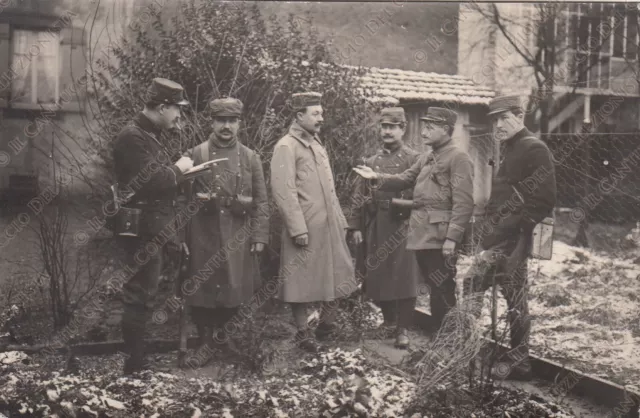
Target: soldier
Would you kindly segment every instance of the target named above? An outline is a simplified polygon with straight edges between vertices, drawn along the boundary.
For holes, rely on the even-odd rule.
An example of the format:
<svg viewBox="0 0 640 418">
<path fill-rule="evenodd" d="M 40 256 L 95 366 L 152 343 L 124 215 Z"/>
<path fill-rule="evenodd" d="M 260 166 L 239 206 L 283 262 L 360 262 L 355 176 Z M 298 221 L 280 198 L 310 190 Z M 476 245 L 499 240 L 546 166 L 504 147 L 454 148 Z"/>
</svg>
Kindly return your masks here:
<svg viewBox="0 0 640 418">
<path fill-rule="evenodd" d="M 457 253 L 473 211 L 473 164 L 468 154 L 454 145 L 451 137 L 458 115 L 449 109 L 430 107 L 425 116 L 421 118 L 422 124 L 421 134 L 426 144 L 432 146 L 432 152 L 421 156 L 412 167 L 399 174 L 382 174 L 362 165 L 353 169 L 366 179 L 380 179 L 375 183 L 379 190 L 397 191 L 413 187 L 414 207 L 411 214 L 406 248 L 416 251 L 416 258 L 422 274 L 430 288 L 431 293 L 430 300 L 431 311 L 436 327 L 440 327 L 445 316 L 456 303 L 455 284 Z"/>
<path fill-rule="evenodd" d="M 213 120 L 213 131 L 208 140 L 187 151 L 186 155 L 192 158 L 197 165 L 219 158 L 228 158 L 228 160 L 214 163 L 210 174 L 195 179 L 187 194 L 198 202 L 199 211 L 192 217 L 187 230 L 187 240 L 190 253 L 190 278 L 183 285 L 187 304 L 190 308 L 192 318 L 197 328 L 200 341 L 198 352 L 208 359 L 207 353 L 211 353 L 214 333 L 216 342 L 224 342 L 227 338 L 224 326 L 235 314 L 242 303 L 249 301 L 260 284 L 258 258 L 254 256 L 261 253 L 268 242 L 269 234 L 268 198 L 261 160 L 258 154 L 238 141 L 238 133 L 244 104 L 240 100 L 232 98 L 214 99 L 210 104 Z"/>
<path fill-rule="evenodd" d="M 473 300 L 482 300 L 483 293 L 492 285 L 492 277 L 495 277 L 506 300 L 509 309 L 507 317 L 510 325 L 511 349 L 508 355 L 509 374 L 502 372 L 500 377 L 521 380 L 530 380 L 532 376 L 528 345 L 530 329 L 527 294 L 527 263 L 534 226 L 546 217 L 551 216 L 556 199 L 555 169 L 551 153 L 546 144 L 534 136 L 524 125 L 524 110 L 518 96 L 504 96 L 493 99 L 488 106 L 495 138 L 501 142 L 501 160 L 497 174 L 493 179 L 490 198 L 485 211 L 485 216 L 479 228 L 481 253 L 479 259 L 489 264 L 489 268 L 471 278 L 471 282 L 466 285 L 465 293 L 472 289 L 475 294 Z M 476 314 L 481 313 L 476 306 Z"/>
<path fill-rule="evenodd" d="M 334 180 L 327 153 L 318 136 L 323 120 L 320 93 L 297 93 L 292 96 L 290 105 L 295 113 L 295 118 L 287 134 L 276 143 L 271 164 L 271 186 L 275 202 L 285 223 L 282 233 L 280 275 L 283 283 L 280 288 L 278 298 L 291 305 L 298 332 L 296 338 L 300 347 L 311 352 L 318 351 L 319 345 L 307 325 L 307 307 L 309 303 L 321 301 L 330 302 L 350 294 L 355 290 L 354 268 L 346 240 L 347 223 L 335 192 Z M 335 309 L 324 303 L 315 337 L 322 340 L 334 331 Z"/>
<path fill-rule="evenodd" d="M 145 325 L 151 314 L 151 304 L 156 294 L 163 265 L 163 248 L 170 241 L 176 242 L 174 219 L 176 213 L 175 202 L 179 183 L 183 182 L 183 173 L 194 165 L 191 159 L 183 156 L 174 164 L 169 163 L 172 153 L 161 142 L 160 134 L 164 131 L 178 128 L 181 114 L 180 106 L 189 104 L 183 97 L 183 86 L 167 79 L 155 78 L 148 90 L 148 97 L 143 110 L 134 118 L 133 123 L 121 130 L 115 142 L 113 155 L 115 174 L 119 187 L 134 193 L 125 207 L 141 210 L 138 236 L 116 236 L 117 242 L 127 255 L 127 264 L 134 267 L 135 273 L 123 287 L 124 312 L 121 324 L 126 353 L 130 356 L 125 360 L 124 373 L 130 374 L 148 366 L 144 361 L 144 335 Z"/>
<path fill-rule="evenodd" d="M 418 287 L 419 274 L 414 252 L 406 249 L 404 245 L 404 238 L 407 234 L 410 208 L 393 208 L 395 202 L 410 202 L 412 195 L 410 189 L 403 192 L 384 192 L 372 189 L 363 181 L 358 181 L 353 199 L 355 203 L 349 217 L 349 223 L 355 245 L 363 243 L 363 230 L 366 249 L 365 265 L 370 269 L 365 272 L 365 294 L 381 307 L 384 319 L 378 335 L 386 338 L 395 327 L 396 347 L 407 348 L 409 343 L 407 330 L 413 317 Z M 402 139 L 406 129 L 406 121 L 404 109 L 400 107 L 382 109 L 379 123 L 382 147 L 375 155 L 365 160 L 365 164 L 382 173 L 395 174 L 404 172 L 414 164 L 420 154 L 405 145 Z M 387 256 L 383 259 L 376 259 L 379 247 Z M 368 199 L 363 208 L 361 203 L 364 199 Z M 399 240 L 403 245 L 394 245 Z"/>
</svg>

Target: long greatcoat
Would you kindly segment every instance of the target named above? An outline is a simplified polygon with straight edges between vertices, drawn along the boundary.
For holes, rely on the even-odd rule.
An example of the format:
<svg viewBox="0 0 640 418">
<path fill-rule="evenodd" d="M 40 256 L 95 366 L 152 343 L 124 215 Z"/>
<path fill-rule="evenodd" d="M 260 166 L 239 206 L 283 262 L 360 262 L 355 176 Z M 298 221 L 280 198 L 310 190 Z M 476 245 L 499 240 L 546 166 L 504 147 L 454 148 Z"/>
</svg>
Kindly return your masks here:
<svg viewBox="0 0 640 418">
<path fill-rule="evenodd" d="M 406 249 L 406 240 L 408 229 L 408 220 L 399 220 L 392 217 L 389 208 L 380 203 L 389 201 L 393 198 L 412 199 L 412 191 L 395 192 L 371 190 L 366 181 L 358 177 L 356 188 L 353 198 L 352 210 L 348 219 L 350 228 L 364 231 L 366 296 L 374 300 L 383 301 L 417 297 L 420 276 L 414 252 Z M 378 172 L 392 174 L 401 173 L 411 167 L 418 158 L 419 153 L 406 146 L 402 145 L 394 150 L 381 150 L 375 155 L 365 160 L 365 164 Z M 364 202 L 370 199 L 371 203 Z"/>
<path fill-rule="evenodd" d="M 236 307 L 250 299 L 260 284 L 258 259 L 250 252 L 250 244 L 255 243 L 268 243 L 269 227 L 267 191 L 260 157 L 257 153 L 238 142 L 228 148 L 219 147 L 210 139 L 185 153 L 194 160 L 194 165 L 215 159 L 226 157 L 230 160 L 217 163 L 211 174 L 194 179 L 189 195 L 195 200 L 198 192 L 203 193 L 210 192 L 229 197 L 235 195 L 237 172 L 241 174 L 242 195 L 253 197 L 253 207 L 248 216 L 242 218 L 232 214 L 227 207 L 216 205 L 212 207 L 199 204 L 198 212 L 192 217 L 187 233 L 187 241 L 191 254 L 189 284 L 183 287 L 186 293 L 196 288 L 195 293 L 187 297 L 187 305 L 207 308 L 228 307 Z M 203 146 L 206 161 L 202 154 Z"/>
<path fill-rule="evenodd" d="M 317 138 L 310 134 L 294 122 L 285 136 L 279 140 L 275 147 L 271 163 L 271 187 L 274 200 L 282 216 L 284 225 L 282 233 L 280 268 L 281 283 L 278 298 L 286 302 L 305 302 L 328 301 L 351 294 L 356 288 L 353 263 L 346 241 L 347 223 L 336 194 L 333 176 L 326 151 Z M 308 232 L 309 243 L 307 247 L 297 247 L 292 238 Z"/>
</svg>

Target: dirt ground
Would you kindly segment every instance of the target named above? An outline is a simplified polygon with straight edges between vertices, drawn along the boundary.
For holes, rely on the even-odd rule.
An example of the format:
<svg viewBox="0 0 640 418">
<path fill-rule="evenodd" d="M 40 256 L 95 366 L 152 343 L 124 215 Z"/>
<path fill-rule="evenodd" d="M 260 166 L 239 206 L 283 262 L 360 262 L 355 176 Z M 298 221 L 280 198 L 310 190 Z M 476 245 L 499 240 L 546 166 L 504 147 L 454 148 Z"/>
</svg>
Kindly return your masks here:
<svg viewBox="0 0 640 418">
<path fill-rule="evenodd" d="M 554 258 L 549 261 L 533 261 L 530 265 L 530 310 L 533 318 L 532 349 L 534 353 L 589 373 L 632 387 L 640 382 L 640 267 L 631 251 L 626 259 L 594 251 L 572 247 L 560 240 L 554 242 Z M 37 252 L 37 235 L 34 229 L 27 227 L 0 252 L 0 295 L 3 305 L 9 296 L 6 289 L 16 292 L 35 306 L 44 306 L 47 293 L 35 284 L 42 273 Z M 118 301 L 109 303 L 102 317 L 92 329 L 79 339 L 85 341 L 102 341 L 122 338 L 118 326 L 122 309 Z M 45 340 L 52 333 L 51 321 L 46 309 L 32 309 L 19 329 L 20 342 L 29 344 Z M 590 230 L 592 246 L 601 250 L 611 250 L 627 227 L 617 228 L 592 224 Z M 177 315 L 170 315 L 165 323 L 150 323 L 147 338 L 176 338 L 178 333 Z M 86 228 L 86 222 L 78 217 L 69 220 L 67 240 L 73 240 L 74 232 Z M 159 305 L 172 293 L 171 283 L 163 282 L 158 300 Z M 5 214 L 0 220 L 0 230 L 5 230 L 18 214 Z M 489 325 L 490 292 L 487 292 L 483 316 L 485 325 Z M 294 332 L 289 320 L 280 325 L 282 335 Z M 459 263 L 459 278 L 463 276 L 469 260 L 462 259 Z M 566 241 L 575 231 L 559 230 L 557 235 Z M 500 298 L 498 306 L 498 313 L 503 316 L 506 306 Z M 420 298 L 419 306 L 428 306 L 428 294 Z M 191 327 L 190 335 L 195 337 L 195 330 Z"/>
<path fill-rule="evenodd" d="M 637 258 L 639 254 L 631 251 L 615 255 L 571 246 L 557 239 L 554 243 L 552 260 L 530 260 L 529 265 L 529 309 L 532 320 L 531 343 L 532 352 L 543 357 L 637 390 L 640 378 L 640 265 Z M 488 333 L 490 329 L 491 291 L 486 291 L 483 309 L 483 321 Z M 506 303 L 498 292 L 498 330 L 505 330 Z M 461 287 L 461 280 L 470 264 L 470 259 L 464 258 L 458 262 L 458 291 Z M 429 295 L 419 297 L 419 306 L 428 309 Z"/>
</svg>

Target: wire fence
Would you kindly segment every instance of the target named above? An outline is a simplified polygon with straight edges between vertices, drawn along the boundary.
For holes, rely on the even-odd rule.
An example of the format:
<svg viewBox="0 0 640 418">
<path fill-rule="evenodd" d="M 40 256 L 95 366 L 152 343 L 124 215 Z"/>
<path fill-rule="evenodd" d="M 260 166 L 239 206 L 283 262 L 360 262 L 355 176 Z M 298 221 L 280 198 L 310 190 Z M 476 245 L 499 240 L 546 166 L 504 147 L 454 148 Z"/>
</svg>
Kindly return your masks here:
<svg viewBox="0 0 640 418">
<path fill-rule="evenodd" d="M 565 207 L 575 209 L 574 221 L 580 221 L 583 217 L 587 222 L 622 223 L 640 221 L 640 133 L 618 134 L 603 134 L 597 133 L 588 135 L 568 134 L 549 134 L 542 137 L 556 158 L 556 179 L 558 195 L 557 207 Z"/>
<path fill-rule="evenodd" d="M 608 223 L 623 223 L 640 221 L 640 133 L 597 133 L 593 134 L 546 134 L 541 137 L 553 154 L 556 173 L 557 197 L 556 208 L 567 208 L 577 211 L 576 221 L 583 217 L 587 220 Z M 483 167 L 490 166 L 491 162 L 498 160 L 498 149 L 494 144 L 490 134 L 472 136 L 470 151 L 476 165 Z M 490 179 L 492 170 L 482 170 L 482 176 Z M 476 191 L 476 195 L 486 198 L 485 193 Z M 487 180 L 483 179 L 476 184 L 486 185 Z"/>
</svg>

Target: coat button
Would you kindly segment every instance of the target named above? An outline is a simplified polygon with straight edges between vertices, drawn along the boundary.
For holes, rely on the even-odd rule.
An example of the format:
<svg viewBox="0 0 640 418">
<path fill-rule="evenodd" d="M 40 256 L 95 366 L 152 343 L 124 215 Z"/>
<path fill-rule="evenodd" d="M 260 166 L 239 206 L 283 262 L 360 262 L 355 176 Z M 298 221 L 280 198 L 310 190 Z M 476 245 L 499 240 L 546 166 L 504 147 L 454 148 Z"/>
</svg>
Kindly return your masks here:
<svg viewBox="0 0 640 418">
<path fill-rule="evenodd" d="M 213 153 L 212 151 L 212 155 L 216 155 L 216 154 L 215 150 Z"/>
<path fill-rule="evenodd" d="M 218 174 L 216 174 L 215 177 L 218 178 L 221 176 Z"/>
<path fill-rule="evenodd" d="M 221 210 L 220 213 L 223 214 L 224 214 L 224 210 Z"/>
</svg>

